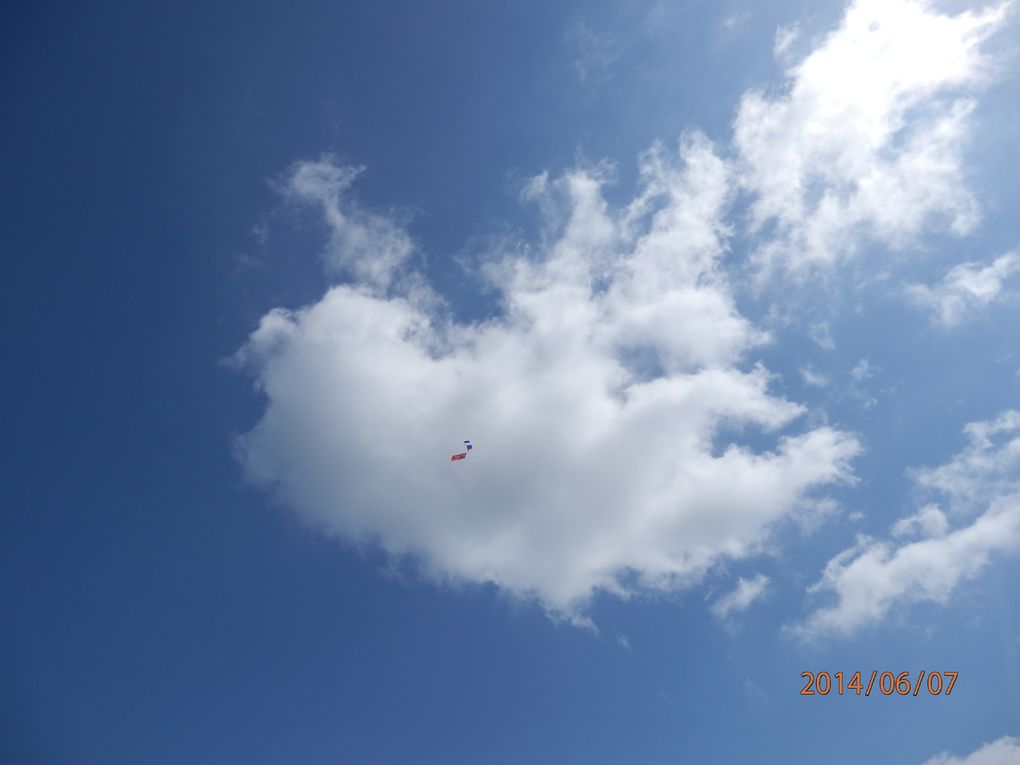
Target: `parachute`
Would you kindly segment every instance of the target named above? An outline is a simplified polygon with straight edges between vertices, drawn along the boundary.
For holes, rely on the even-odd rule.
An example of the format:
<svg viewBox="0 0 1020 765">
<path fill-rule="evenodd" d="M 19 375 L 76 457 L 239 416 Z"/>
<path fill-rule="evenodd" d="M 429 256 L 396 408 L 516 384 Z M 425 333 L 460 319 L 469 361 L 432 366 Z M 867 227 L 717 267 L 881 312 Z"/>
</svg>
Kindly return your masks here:
<svg viewBox="0 0 1020 765">
<path fill-rule="evenodd" d="M 453 462 L 466 459 L 468 452 L 472 450 L 473 446 L 470 440 L 464 440 L 465 451 L 461 453 L 452 455 L 449 461 Z"/>
</svg>

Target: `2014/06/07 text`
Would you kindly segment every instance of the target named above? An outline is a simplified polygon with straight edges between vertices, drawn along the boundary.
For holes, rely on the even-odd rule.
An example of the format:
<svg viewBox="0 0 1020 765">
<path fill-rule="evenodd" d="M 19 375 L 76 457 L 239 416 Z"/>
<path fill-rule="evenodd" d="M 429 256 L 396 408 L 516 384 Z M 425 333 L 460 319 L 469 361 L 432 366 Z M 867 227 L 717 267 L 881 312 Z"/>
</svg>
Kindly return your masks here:
<svg viewBox="0 0 1020 765">
<path fill-rule="evenodd" d="M 804 696 L 819 695 L 824 696 L 834 691 L 838 696 L 851 691 L 858 695 L 870 696 L 873 690 L 885 696 L 897 695 L 917 697 L 923 689 L 931 696 L 950 695 L 958 677 L 958 672 L 951 671 L 935 672 L 920 671 L 914 680 L 909 670 L 898 674 L 887 671 L 881 673 L 873 669 L 865 687 L 863 674 L 858 671 L 849 676 L 849 682 L 844 682 L 847 675 L 841 671 L 830 674 L 824 671 L 816 673 L 806 671 L 801 673 L 801 677 L 806 679 L 806 683 L 799 693 Z"/>
</svg>

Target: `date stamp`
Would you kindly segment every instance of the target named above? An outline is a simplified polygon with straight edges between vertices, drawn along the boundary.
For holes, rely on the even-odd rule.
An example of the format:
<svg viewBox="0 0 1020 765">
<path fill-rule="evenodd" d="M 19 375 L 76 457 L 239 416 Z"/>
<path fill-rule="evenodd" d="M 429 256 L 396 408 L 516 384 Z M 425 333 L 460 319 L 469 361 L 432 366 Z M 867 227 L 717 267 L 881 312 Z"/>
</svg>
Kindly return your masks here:
<svg viewBox="0 0 1020 765">
<path fill-rule="evenodd" d="M 954 671 L 930 672 L 921 669 L 916 675 L 907 670 L 898 674 L 888 671 L 872 670 L 870 677 L 858 671 L 848 675 L 841 671 L 831 673 L 824 671 L 815 673 L 807 671 L 801 673 L 801 677 L 806 679 L 806 683 L 799 693 L 803 696 L 819 695 L 826 696 L 833 692 L 839 695 L 852 692 L 856 695 L 871 696 L 873 692 L 885 696 L 899 695 L 917 697 L 921 694 L 934 696 L 951 694 L 959 673 Z M 844 682 L 848 676 L 850 681 Z"/>
</svg>

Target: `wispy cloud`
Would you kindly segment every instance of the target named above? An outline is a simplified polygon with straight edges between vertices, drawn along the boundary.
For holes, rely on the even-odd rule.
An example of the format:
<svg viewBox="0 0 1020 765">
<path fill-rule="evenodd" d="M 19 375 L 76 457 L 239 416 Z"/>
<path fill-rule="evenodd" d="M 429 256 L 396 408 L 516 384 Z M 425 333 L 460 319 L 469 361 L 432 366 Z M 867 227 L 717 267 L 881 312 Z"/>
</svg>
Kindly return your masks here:
<svg viewBox="0 0 1020 765">
<path fill-rule="evenodd" d="M 572 46 L 574 53 L 573 63 L 578 79 L 583 87 L 594 88 L 602 84 L 609 78 L 612 66 L 620 57 L 619 44 L 610 32 L 597 32 L 582 20 L 571 25 L 566 32 L 566 41 Z"/>
<path fill-rule="evenodd" d="M 874 377 L 877 370 L 868 359 L 861 358 L 850 371 L 851 382 L 847 390 L 849 397 L 857 402 L 863 409 L 870 409 L 878 403 L 878 399 L 873 395 L 865 383 Z"/>
<path fill-rule="evenodd" d="M 1010 279 L 1020 273 L 1020 257 L 1015 253 L 1008 253 L 997 258 L 989 265 L 982 267 L 976 263 L 963 263 L 952 268 L 939 283 L 929 286 L 916 284 L 908 286 L 908 294 L 920 305 L 930 310 L 937 321 L 947 328 L 957 325 L 970 316 L 997 301 L 1003 300 L 1011 295 L 1006 286 Z"/>
<path fill-rule="evenodd" d="M 366 211 L 351 198 L 350 187 L 365 168 L 338 164 L 332 155 L 326 154 L 316 161 L 295 163 L 275 185 L 283 197 L 290 202 L 318 209 L 329 233 L 329 240 L 321 256 L 331 275 L 349 275 L 362 282 L 384 288 L 389 285 L 395 272 L 413 252 L 413 243 L 403 227 L 392 217 Z"/>
<path fill-rule="evenodd" d="M 825 387 L 829 381 L 827 377 L 813 369 L 809 364 L 808 366 L 801 367 L 799 371 L 803 382 L 807 385 L 815 387 Z"/>
<path fill-rule="evenodd" d="M 808 329 L 808 335 L 813 342 L 824 350 L 834 350 L 836 346 L 831 334 L 830 326 L 825 322 L 815 322 L 810 325 Z"/>
<path fill-rule="evenodd" d="M 800 32 L 799 25 L 795 24 L 791 24 L 778 27 L 775 34 L 773 49 L 774 56 L 778 59 L 784 59 L 789 52 L 790 48 L 799 36 Z"/>
<path fill-rule="evenodd" d="M 894 524 L 891 532 L 896 541 L 881 541 L 862 535 L 855 546 L 840 553 L 827 564 L 820 581 L 809 590 L 814 593 L 830 593 L 836 597 L 836 603 L 816 610 L 802 623 L 789 628 L 794 635 L 809 639 L 828 634 L 848 635 L 884 619 L 893 609 L 919 602 L 947 603 L 961 582 L 977 577 L 988 565 L 994 554 L 1020 551 L 1020 412 L 1009 411 L 992 421 L 971 423 L 967 429 L 970 444 L 943 467 L 914 471 L 915 481 L 924 489 L 937 491 L 960 513 L 980 512 L 953 526 L 945 513 L 932 503 Z"/>
<path fill-rule="evenodd" d="M 915 514 L 898 520 L 891 528 L 891 532 L 894 537 L 901 538 L 919 537 L 924 538 L 942 538 L 948 533 L 949 523 L 945 514 L 935 505 L 927 505 Z"/>
<path fill-rule="evenodd" d="M 749 11 L 743 11 L 728 14 L 722 19 L 721 24 L 722 28 L 728 30 L 732 30 L 745 25 L 751 20 L 751 14 Z"/>
<path fill-rule="evenodd" d="M 751 604 L 762 597 L 766 593 L 770 579 L 761 573 L 749 579 L 739 578 L 735 589 L 715 601 L 711 607 L 712 614 L 721 619 L 725 619 L 737 613 L 745 611 Z"/>
<path fill-rule="evenodd" d="M 875 376 L 875 369 L 867 359 L 861 358 L 854 366 L 849 373 L 854 382 L 859 383 L 871 378 Z"/>
<path fill-rule="evenodd" d="M 982 747 L 968 755 L 957 757 L 945 752 L 937 755 L 925 761 L 924 765 L 1017 765 L 1020 761 L 1020 739 L 1009 737 L 1003 737 Z"/>
<path fill-rule="evenodd" d="M 974 513 L 997 497 L 1012 492 L 1020 483 L 1020 438 L 1008 438 L 1012 434 L 1020 434 L 1020 412 L 1010 409 L 992 420 L 968 423 L 964 429 L 969 445 L 947 464 L 938 467 L 910 471 L 911 478 L 924 490 L 942 495 L 952 512 L 962 515 Z"/>
</svg>

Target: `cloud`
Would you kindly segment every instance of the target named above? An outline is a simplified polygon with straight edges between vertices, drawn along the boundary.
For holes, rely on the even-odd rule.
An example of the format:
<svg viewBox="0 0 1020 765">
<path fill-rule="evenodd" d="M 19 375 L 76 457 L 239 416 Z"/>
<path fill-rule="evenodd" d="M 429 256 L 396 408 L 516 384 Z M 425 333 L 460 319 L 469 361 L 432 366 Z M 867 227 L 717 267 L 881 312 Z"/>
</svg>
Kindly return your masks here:
<svg viewBox="0 0 1020 765">
<path fill-rule="evenodd" d="M 859 383 L 874 377 L 875 369 L 867 359 L 861 358 L 850 371 L 851 378 L 855 383 Z"/>
<path fill-rule="evenodd" d="M 810 325 L 808 329 L 808 335 L 813 342 L 824 350 L 835 350 L 835 343 L 832 337 L 829 325 L 825 322 L 815 322 Z"/>
<path fill-rule="evenodd" d="M 739 578 L 735 589 L 715 601 L 711 608 L 712 613 L 719 619 L 725 619 L 735 613 L 744 611 L 755 601 L 765 595 L 770 579 L 761 573 L 750 579 Z"/>
<path fill-rule="evenodd" d="M 946 465 L 935 468 L 910 471 L 911 478 L 924 490 L 942 495 L 951 511 L 958 515 L 972 514 L 997 497 L 1015 491 L 1020 485 L 1020 439 L 1012 436 L 1020 432 L 1020 412 L 1008 410 L 993 420 L 969 423 L 964 430 L 968 438 L 968 446 Z"/>
<path fill-rule="evenodd" d="M 1000 25 L 1009 4 L 948 17 L 915 0 L 857 0 L 824 44 L 791 69 L 785 94 L 745 93 L 734 123 L 735 161 L 723 162 L 704 135 L 689 133 L 676 153 L 656 145 L 641 157 L 639 190 L 629 202 L 611 206 L 605 198 L 606 168 L 579 166 L 554 179 L 544 172 L 525 188 L 523 198 L 538 207 L 545 225 L 538 241 L 512 241 L 482 257 L 481 273 L 499 302 L 497 314 L 486 321 L 459 323 L 411 264 L 416 245 L 398 218 L 364 209 L 351 195 L 361 168 L 341 164 L 331 155 L 293 165 L 276 184 L 285 200 L 318 213 L 328 237 L 321 256 L 333 285 L 311 306 L 269 311 L 236 356 L 267 400 L 263 417 L 235 446 L 246 474 L 319 529 L 352 543 L 377 545 L 441 582 L 489 582 L 581 625 L 592 594 L 671 590 L 691 585 L 718 563 L 766 552 L 779 525 L 831 505 L 817 495 L 831 484 L 853 480 L 849 463 L 861 450 L 856 438 L 832 427 L 796 426 L 805 408 L 772 393 L 770 372 L 748 358 L 771 337 L 739 313 L 722 263 L 733 231 L 726 221 L 737 193 L 750 193 L 752 230 L 762 238 L 754 260 L 763 274 L 776 265 L 797 273 L 849 256 L 864 235 L 894 247 L 908 243 L 935 221 L 963 234 L 977 221 L 977 207 L 962 181 L 961 158 L 975 91 L 988 79 L 989 63 L 978 47 Z M 804 631 L 854 630 L 897 600 L 937 597 L 980 568 L 986 526 L 1007 532 L 1010 512 L 998 498 L 974 524 L 933 534 L 933 514 L 900 525 L 899 536 L 922 535 L 898 547 L 866 540 L 831 563 L 817 589 L 835 591 L 841 602 L 810 617 Z M 933 595 L 923 582 L 880 591 L 871 612 L 854 615 L 854 592 L 874 586 L 869 571 L 910 579 L 931 551 L 961 555 L 955 579 Z M 582 82 L 603 78 L 616 55 L 614 41 L 581 24 L 569 32 Z M 468 436 L 476 443 L 469 460 L 451 466 L 447 454 Z M 822 348 L 835 348 L 827 324 L 816 324 L 809 335 Z M 852 374 L 857 385 L 869 375 L 870 367 L 857 365 Z"/>
<path fill-rule="evenodd" d="M 773 52 L 776 59 L 784 59 L 792 45 L 799 37 L 800 31 L 798 24 L 790 24 L 777 27 L 774 40 Z"/>
<path fill-rule="evenodd" d="M 1003 737 L 993 742 L 986 744 L 979 749 L 964 757 L 956 757 L 944 752 L 925 761 L 924 765 L 1020 765 L 1020 739 L 1009 737 Z"/>
<path fill-rule="evenodd" d="M 986 568 L 994 554 L 1017 552 L 1020 544 L 1020 412 L 1008 411 L 992 421 L 971 423 L 965 428 L 970 444 L 943 467 L 913 471 L 914 480 L 923 489 L 940 493 L 946 498 L 954 515 L 965 520 L 951 529 L 949 518 L 938 506 L 930 504 L 893 525 L 892 534 L 899 542 L 881 541 L 861 535 L 855 546 L 836 555 L 826 566 L 821 579 L 808 592 L 835 594 L 836 602 L 813 612 L 804 622 L 789 629 L 795 636 L 809 639 L 828 634 L 848 635 L 879 621 L 894 609 L 918 602 L 947 603 L 960 583 L 975 578 Z"/>
<path fill-rule="evenodd" d="M 323 261 L 332 275 L 349 275 L 362 282 L 383 288 L 388 287 L 397 270 L 413 252 L 414 246 L 409 236 L 397 222 L 388 217 L 365 211 L 350 198 L 350 187 L 365 168 L 338 164 L 332 155 L 324 154 L 318 161 L 295 163 L 275 186 L 285 199 L 297 205 L 310 206 L 320 212 L 329 233 L 329 240 L 322 254 Z"/>
<path fill-rule="evenodd" d="M 814 494 L 831 483 L 851 480 L 850 461 L 861 450 L 854 437 L 827 426 L 788 431 L 804 408 L 771 394 L 768 370 L 746 363 L 746 353 L 769 339 L 738 313 L 721 262 L 729 229 L 722 223 L 732 191 L 731 176 L 705 137 L 692 133 L 675 153 L 657 145 L 642 157 L 640 193 L 619 209 L 605 202 L 601 171 L 581 168 L 533 183 L 527 192 L 547 217 L 546 236 L 486 255 L 483 273 L 501 299 L 500 316 L 468 325 L 454 321 L 424 284 L 391 278 L 399 259 L 389 243 L 412 241 L 393 222 L 362 212 L 355 222 L 383 232 L 383 269 L 331 242 L 358 281 L 333 285 L 318 302 L 296 310 L 275 309 L 266 315 L 235 358 L 253 376 L 267 403 L 263 417 L 235 446 L 247 476 L 326 533 L 416 561 L 422 573 L 444 582 L 490 582 L 519 597 L 535 599 L 551 613 L 580 621 L 593 592 L 668 591 L 694 583 L 719 561 L 744 558 L 768 549 L 776 526 L 818 504 Z M 352 217 L 342 207 L 356 171 L 328 159 L 295 165 L 287 185 L 318 204 L 328 224 L 345 233 Z M 774 434 L 768 451 L 740 444 L 741 432 Z M 465 437 L 475 441 L 469 460 L 451 464 L 447 458 Z"/>
<path fill-rule="evenodd" d="M 726 30 L 731 30 L 745 25 L 751 20 L 751 14 L 748 10 L 743 12 L 727 14 L 721 21 L 721 27 Z"/>
<path fill-rule="evenodd" d="M 815 387 L 825 387 L 829 382 L 826 376 L 816 371 L 809 365 L 801 368 L 799 371 L 804 384 Z"/>
<path fill-rule="evenodd" d="M 945 514 L 935 505 L 926 505 L 914 515 L 900 519 L 894 524 L 891 530 L 893 536 L 899 538 L 916 536 L 934 538 L 940 538 L 945 536 L 948 530 L 949 524 Z"/>
<path fill-rule="evenodd" d="M 581 86 L 596 87 L 602 84 L 608 79 L 612 65 L 618 60 L 620 55 L 617 42 L 611 34 L 596 32 L 583 21 L 579 21 L 568 28 L 565 38 L 574 49 L 574 68 Z"/>
<path fill-rule="evenodd" d="M 1005 298 L 1004 284 L 1013 276 L 1020 273 L 1020 257 L 1013 252 L 996 258 L 991 264 L 982 268 L 977 263 L 963 263 L 953 267 L 937 285 L 929 286 L 916 284 L 908 286 L 908 294 L 920 305 L 931 310 L 935 318 L 946 328 L 955 326 L 974 313 L 998 300 Z"/>
<path fill-rule="evenodd" d="M 930 225 L 944 225 L 960 235 L 972 230 L 978 218 L 977 204 L 965 187 L 962 160 L 976 90 L 990 79 L 991 65 L 979 45 L 1003 24 L 1009 2 L 978 12 L 967 11 L 951 17 L 935 11 L 929 3 L 912 0 L 858 0 L 850 6 L 840 26 L 821 45 L 789 71 L 786 93 L 773 98 L 758 90 L 744 94 L 733 126 L 742 184 L 752 195 L 751 230 L 768 234 L 754 256 L 762 275 L 781 269 L 797 275 L 832 264 L 854 253 L 863 235 L 895 248 L 910 244 Z"/>
<path fill-rule="evenodd" d="M 877 369 L 867 359 L 861 358 L 850 371 L 851 382 L 847 392 L 850 398 L 857 401 L 862 408 L 869 409 L 876 405 L 878 401 L 863 383 L 875 376 Z"/>
</svg>

